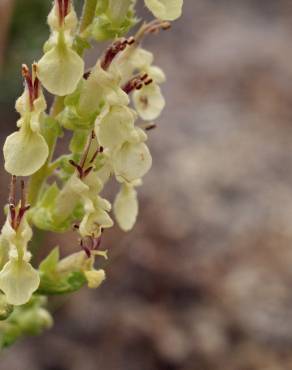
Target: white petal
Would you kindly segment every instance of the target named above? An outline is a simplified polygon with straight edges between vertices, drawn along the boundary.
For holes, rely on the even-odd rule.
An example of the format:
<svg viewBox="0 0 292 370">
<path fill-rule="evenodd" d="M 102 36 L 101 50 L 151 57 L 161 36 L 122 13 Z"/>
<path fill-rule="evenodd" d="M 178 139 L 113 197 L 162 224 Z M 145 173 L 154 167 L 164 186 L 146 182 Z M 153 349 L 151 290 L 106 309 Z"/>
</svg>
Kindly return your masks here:
<svg viewBox="0 0 292 370">
<path fill-rule="evenodd" d="M 47 144 L 44 138 L 39 133 L 29 130 L 21 128 L 19 131 L 14 133 L 7 137 L 3 148 L 5 163 L 5 167 L 6 171 L 15 176 L 29 176 L 39 170 L 46 160 L 48 156 L 49 152 Z"/>
<path fill-rule="evenodd" d="M 126 143 L 119 150 L 114 153 L 113 158 L 113 165 L 116 177 L 117 177 L 118 181 L 125 182 L 123 181 L 130 182 L 139 179 L 147 173 L 151 167 L 152 163 L 152 159 L 148 148 L 144 143 L 140 143 L 136 144 Z"/>
<path fill-rule="evenodd" d="M 124 142 L 128 140 L 131 136 L 132 131 L 134 131 L 134 124 L 135 116 L 131 110 L 128 107 L 120 105 L 122 106 L 113 106 L 109 112 L 101 121 L 97 127 L 98 142 L 104 147 L 109 149 L 120 146 Z"/>
<path fill-rule="evenodd" d="M 153 82 L 151 85 L 145 86 L 140 90 L 134 91 L 133 96 L 133 101 L 135 108 L 142 119 L 149 121 L 156 119 L 161 113 L 165 106 L 165 100 L 161 93 L 161 91 L 158 85 Z"/>
<path fill-rule="evenodd" d="M 60 96 L 64 96 L 73 93 L 82 77 L 84 72 L 84 62 L 78 54 L 70 48 L 65 45 L 61 46 L 57 45 L 44 54 L 44 55 L 38 63 L 37 73 L 40 80 L 44 87 L 52 94 Z"/>
<path fill-rule="evenodd" d="M 5 294 L 9 303 L 15 305 L 21 305 L 27 303 L 31 297 L 33 292 L 38 288 L 40 281 L 39 275 L 37 271 L 27 262 L 22 260 L 12 259 L 5 265 L 0 273 L 0 288 Z"/>
<path fill-rule="evenodd" d="M 134 187 L 123 184 L 120 191 L 117 195 L 114 204 L 114 213 L 117 221 L 121 229 L 125 231 L 128 231 L 132 229 L 136 221 L 138 213 L 138 206 L 137 193 Z"/>
</svg>

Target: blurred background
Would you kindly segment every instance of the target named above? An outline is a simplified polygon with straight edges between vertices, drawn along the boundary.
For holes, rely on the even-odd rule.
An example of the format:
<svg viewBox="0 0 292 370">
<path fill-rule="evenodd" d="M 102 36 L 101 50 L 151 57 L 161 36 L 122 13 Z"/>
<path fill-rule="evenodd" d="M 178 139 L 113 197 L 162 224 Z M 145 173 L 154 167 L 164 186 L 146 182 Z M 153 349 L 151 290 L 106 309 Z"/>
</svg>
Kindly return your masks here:
<svg viewBox="0 0 292 370">
<path fill-rule="evenodd" d="M 51 302 L 55 310 L 55 327 L 40 337 L 27 338 L 1 354 L 0 370 L 61 370 L 283 370 L 292 368 L 292 66 L 292 5 L 290 0 L 185 0 L 184 16 L 173 24 L 172 30 L 147 39 L 144 45 L 156 54 L 156 61 L 167 73 L 168 81 L 163 87 L 168 105 L 158 123 L 158 128 L 150 132 L 149 142 L 155 162 L 140 191 L 141 208 L 137 226 L 131 233 L 125 234 L 115 228 L 106 234 L 104 245 L 110 253 L 106 282 L 96 291 L 84 289 L 61 302 Z M 44 21 L 51 1 L 27 0 L 0 0 L 0 97 L 1 147 L 7 134 L 15 130 L 14 101 L 21 91 L 22 83 L 19 71 L 21 63 L 29 63 L 40 56 L 41 46 L 49 34 Z M 64 254 L 78 250 L 75 234 L 63 236 L 48 235 L 43 248 L 59 244 Z M 7 195 L 8 177 L 1 167 L 0 202 L 4 205 Z M 88 64 L 92 64 L 102 50 L 96 49 L 88 55 Z M 149 16 L 140 0 L 140 5 L 139 14 Z"/>
</svg>

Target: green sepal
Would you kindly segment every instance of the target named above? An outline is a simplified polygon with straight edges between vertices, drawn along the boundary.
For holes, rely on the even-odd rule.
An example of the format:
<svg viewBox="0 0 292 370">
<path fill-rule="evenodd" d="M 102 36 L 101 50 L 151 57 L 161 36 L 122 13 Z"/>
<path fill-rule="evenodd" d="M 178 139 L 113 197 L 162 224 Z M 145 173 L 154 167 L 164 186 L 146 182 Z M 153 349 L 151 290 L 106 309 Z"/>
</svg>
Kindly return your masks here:
<svg viewBox="0 0 292 370">
<path fill-rule="evenodd" d="M 55 247 L 49 254 L 41 263 L 39 267 L 39 270 L 44 273 L 47 274 L 54 274 L 57 268 L 57 263 L 59 262 L 60 256 L 59 247 Z"/>
<path fill-rule="evenodd" d="M 104 41 L 117 38 L 115 37 L 121 37 L 128 33 L 130 29 L 136 25 L 139 21 L 139 19 L 135 17 L 134 12 L 130 10 L 124 20 L 119 24 L 114 24 L 106 14 L 102 14 L 96 17 L 91 26 L 91 33 L 93 38 L 97 41 Z"/>
<path fill-rule="evenodd" d="M 86 115 L 80 115 L 77 110 L 75 106 L 71 105 L 73 106 L 67 106 L 57 117 L 59 121 L 63 127 L 69 130 L 88 129 L 88 130 L 93 128 L 96 118 L 99 113 L 99 110 L 95 111 L 96 112 L 91 112 Z"/>
<path fill-rule="evenodd" d="M 56 199 L 60 191 L 55 182 L 44 191 L 44 192 L 42 197 L 37 206 L 32 209 L 31 215 L 33 224 L 38 228 L 42 230 L 51 231 L 55 232 L 60 233 L 67 231 L 72 227 L 72 223 L 77 219 L 81 219 L 83 214 L 83 208 L 79 205 L 76 206 L 70 217 L 65 220 L 61 222 L 57 222 L 54 218 L 54 211 Z"/>
<path fill-rule="evenodd" d="M 41 280 L 40 285 L 38 289 L 38 293 L 48 295 L 59 295 L 71 293 L 76 291 L 83 287 L 87 282 L 87 281 L 83 272 L 74 271 L 69 273 L 64 276 L 58 276 L 58 273 L 53 274 L 49 274 L 40 272 L 40 276 Z"/>
<path fill-rule="evenodd" d="M 40 277 L 41 278 L 40 285 L 37 292 L 41 294 L 50 295 L 56 295 L 65 294 L 79 290 L 87 281 L 83 272 L 79 271 L 73 271 L 66 273 L 62 272 L 61 274 L 57 269 L 57 266 L 60 258 L 59 247 L 55 247 L 45 259 L 41 263 L 39 267 Z"/>
<path fill-rule="evenodd" d="M 72 153 L 82 153 L 86 145 L 86 143 L 88 139 L 88 134 L 89 134 L 88 130 L 76 130 L 75 132 L 74 130 L 70 143 L 69 148 Z"/>
<path fill-rule="evenodd" d="M 73 43 L 73 47 L 79 55 L 82 55 L 85 50 L 91 48 L 91 44 L 85 38 L 78 36 L 76 36 Z"/>
<path fill-rule="evenodd" d="M 43 121 L 43 123 L 41 127 L 41 132 L 42 134 L 45 138 L 49 145 L 50 138 L 61 137 L 63 136 L 63 131 L 57 119 L 54 118 L 50 116 L 46 115 Z"/>
</svg>

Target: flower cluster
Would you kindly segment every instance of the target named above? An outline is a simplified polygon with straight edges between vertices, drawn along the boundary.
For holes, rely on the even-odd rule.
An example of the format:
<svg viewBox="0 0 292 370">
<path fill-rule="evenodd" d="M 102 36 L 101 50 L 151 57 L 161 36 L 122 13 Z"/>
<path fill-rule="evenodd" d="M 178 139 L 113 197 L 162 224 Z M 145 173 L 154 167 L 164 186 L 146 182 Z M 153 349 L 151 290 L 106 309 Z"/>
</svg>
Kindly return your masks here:
<svg viewBox="0 0 292 370">
<path fill-rule="evenodd" d="M 79 23 L 72 0 L 55 0 L 47 21 L 52 33 L 44 46 L 44 54 L 38 62 L 33 64 L 31 70 L 23 64 L 24 92 L 15 104 L 20 117 L 17 124 L 19 130 L 7 137 L 4 146 L 5 169 L 12 175 L 12 180 L 6 221 L 0 235 L 0 318 L 6 324 L 0 327 L 0 346 L 9 345 L 19 336 L 28 332 L 21 318 L 27 316 L 36 333 L 51 325 L 52 320 L 48 312 L 42 307 L 45 303 L 43 296 L 68 293 L 78 290 L 85 284 L 90 288 L 97 288 L 105 278 L 105 270 L 95 267 L 97 257 L 107 258 L 107 252 L 101 249 L 103 232 L 114 225 L 114 218 L 122 230 L 129 231 L 135 224 L 138 214 L 137 187 L 142 185 L 143 178 L 151 168 L 152 158 L 147 144 L 147 131 L 155 126 L 154 120 L 158 118 L 166 104 L 160 86 L 166 79 L 163 71 L 154 64 L 154 56 L 140 45 L 147 35 L 168 29 L 171 21 L 180 16 L 183 0 L 145 0 L 145 5 L 157 19 L 142 25 L 134 36 L 124 36 L 138 21 L 135 15 L 135 0 L 114 0 L 85 1 L 82 18 Z M 64 258 L 60 258 L 59 247 L 54 248 L 36 269 L 31 264 L 32 253 L 28 252 L 28 245 L 33 236 L 33 229 L 64 232 L 73 228 L 78 235 L 79 250 Z M 90 40 L 110 40 L 114 40 L 101 55 L 92 68 L 85 70 L 82 53 L 90 46 Z M 105 186 L 112 177 L 119 185 L 119 190 L 112 204 L 101 195 Z M 54 153 L 57 142 L 65 134 L 71 136 L 68 152 L 55 159 Z M 25 182 L 21 179 L 20 200 L 17 201 L 17 176 L 30 176 L 26 195 Z M 43 89 L 54 95 L 55 100 L 49 113 L 45 112 L 47 107 Z M 39 320 L 32 320 L 31 311 Z M 17 333 L 14 338 L 9 329 Z"/>
</svg>

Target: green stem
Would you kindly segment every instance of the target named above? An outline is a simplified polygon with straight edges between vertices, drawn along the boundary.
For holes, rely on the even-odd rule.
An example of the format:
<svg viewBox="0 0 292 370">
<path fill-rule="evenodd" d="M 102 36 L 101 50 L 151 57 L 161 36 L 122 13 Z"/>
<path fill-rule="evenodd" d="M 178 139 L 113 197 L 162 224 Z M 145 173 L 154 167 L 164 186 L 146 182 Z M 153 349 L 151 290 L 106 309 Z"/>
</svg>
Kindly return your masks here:
<svg viewBox="0 0 292 370">
<path fill-rule="evenodd" d="M 35 205 L 38 199 L 42 189 L 45 181 L 48 175 L 50 163 L 51 163 L 55 149 L 56 144 L 58 137 L 58 130 L 52 130 L 47 132 L 45 136 L 49 149 L 49 155 L 45 163 L 36 173 L 32 175 L 30 180 L 28 194 L 28 201 L 31 206 Z M 64 106 L 64 97 L 56 97 L 53 104 L 50 112 L 50 116 L 54 118 L 63 110 Z"/>
<path fill-rule="evenodd" d="M 82 34 L 86 29 L 92 22 L 94 18 L 97 4 L 97 0 L 85 0 L 85 3 L 84 3 L 82 15 L 80 23 L 79 34 Z"/>
</svg>

